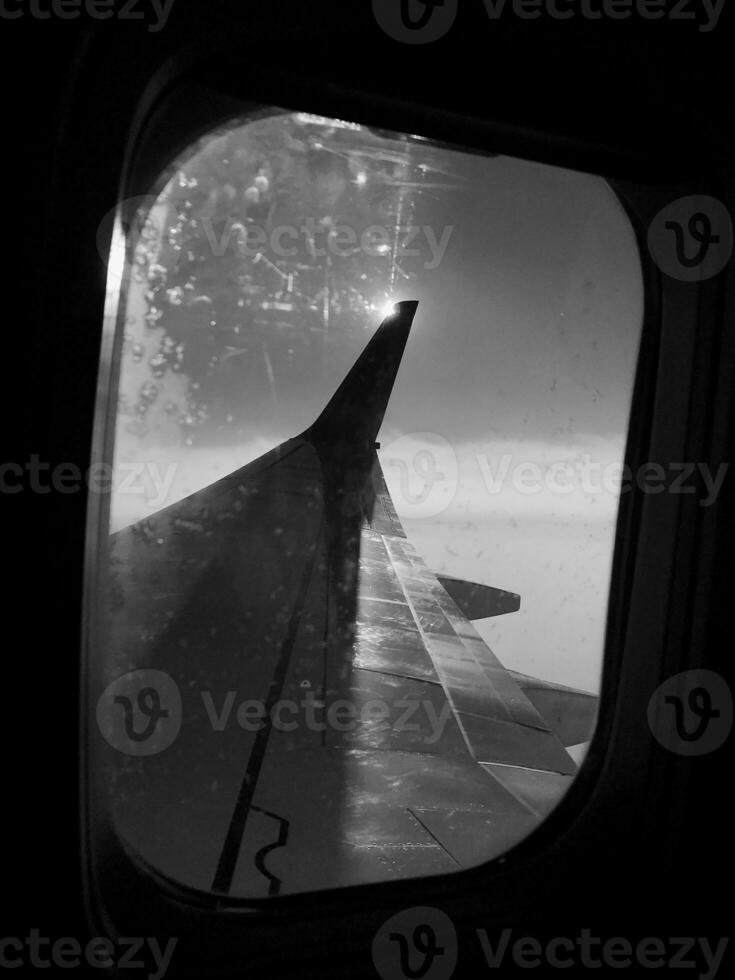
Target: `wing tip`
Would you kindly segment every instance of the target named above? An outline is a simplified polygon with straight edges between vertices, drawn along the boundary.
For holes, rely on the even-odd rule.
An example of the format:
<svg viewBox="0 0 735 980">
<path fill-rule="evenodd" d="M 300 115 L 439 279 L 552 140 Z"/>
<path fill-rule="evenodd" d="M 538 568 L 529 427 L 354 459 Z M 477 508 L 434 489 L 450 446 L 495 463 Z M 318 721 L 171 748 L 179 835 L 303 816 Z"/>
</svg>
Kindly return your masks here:
<svg viewBox="0 0 735 980">
<path fill-rule="evenodd" d="M 308 439 L 322 445 L 348 440 L 356 443 L 374 445 L 391 395 L 418 305 L 417 300 L 405 300 L 394 303 L 393 312 L 384 318 L 319 417 L 307 432 Z"/>
<path fill-rule="evenodd" d="M 416 312 L 419 304 L 419 300 L 402 300 L 404 301 L 399 301 L 394 304 L 394 311 L 389 317 L 401 314 L 414 316 Z"/>
</svg>

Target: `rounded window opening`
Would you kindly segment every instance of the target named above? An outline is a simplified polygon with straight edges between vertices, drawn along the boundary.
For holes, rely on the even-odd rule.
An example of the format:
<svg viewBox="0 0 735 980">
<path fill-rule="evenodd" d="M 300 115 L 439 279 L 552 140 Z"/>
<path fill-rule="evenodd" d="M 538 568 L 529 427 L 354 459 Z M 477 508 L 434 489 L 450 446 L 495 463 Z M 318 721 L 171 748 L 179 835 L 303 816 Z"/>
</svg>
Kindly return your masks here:
<svg viewBox="0 0 735 980">
<path fill-rule="evenodd" d="M 211 893 L 253 898 L 455 871 L 495 858 L 529 834 L 562 798 L 578 770 L 595 726 L 615 525 L 643 301 L 640 265 L 632 227 L 603 179 L 505 157 L 482 157 L 338 120 L 274 110 L 256 119 L 236 121 L 199 141 L 174 167 L 139 217 L 120 323 L 110 423 L 114 430 L 113 492 L 102 563 L 90 668 L 93 716 L 90 760 L 95 812 L 105 812 L 130 850 L 174 882 Z"/>
</svg>

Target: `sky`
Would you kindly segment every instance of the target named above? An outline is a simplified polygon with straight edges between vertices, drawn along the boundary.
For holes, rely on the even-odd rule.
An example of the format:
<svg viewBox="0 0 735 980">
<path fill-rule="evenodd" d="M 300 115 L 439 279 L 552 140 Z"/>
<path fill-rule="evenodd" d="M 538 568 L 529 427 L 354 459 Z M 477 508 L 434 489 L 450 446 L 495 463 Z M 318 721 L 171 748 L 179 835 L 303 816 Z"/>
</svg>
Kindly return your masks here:
<svg viewBox="0 0 735 980">
<path fill-rule="evenodd" d="M 412 279 L 396 274 L 390 300 L 417 299 L 419 307 L 382 430 L 380 458 L 404 529 L 431 568 L 520 593 L 521 611 L 475 624 L 501 661 L 509 668 L 592 691 L 598 690 L 617 502 L 614 484 L 590 473 L 590 465 L 605 473 L 622 461 L 643 310 L 642 276 L 632 227 L 607 183 L 600 178 L 504 157 L 483 157 L 442 150 L 458 189 L 426 196 L 416 211 L 418 256 L 411 260 Z M 316 417 L 370 335 L 334 350 L 319 376 L 304 377 L 239 420 L 238 438 L 187 447 L 177 427 L 164 419 L 144 437 L 131 435 L 119 419 L 115 465 L 154 462 L 161 472 L 173 467 L 164 500 L 151 484 L 145 494 L 118 493 L 113 500 L 113 530 L 171 503 L 235 469 L 303 429 Z M 144 337 L 142 288 L 133 287 L 126 321 L 132 340 Z M 124 357 L 120 391 L 132 393 L 141 380 L 141 366 Z M 187 379 L 180 375 L 166 378 L 166 398 L 183 397 Z"/>
</svg>

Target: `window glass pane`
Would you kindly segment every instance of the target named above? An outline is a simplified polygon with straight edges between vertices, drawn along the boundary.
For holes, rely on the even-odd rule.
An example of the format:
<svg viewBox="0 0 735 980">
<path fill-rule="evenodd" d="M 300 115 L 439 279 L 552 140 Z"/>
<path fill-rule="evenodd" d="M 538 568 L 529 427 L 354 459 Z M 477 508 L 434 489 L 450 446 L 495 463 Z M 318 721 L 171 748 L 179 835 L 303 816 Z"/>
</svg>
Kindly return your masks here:
<svg viewBox="0 0 735 980">
<path fill-rule="evenodd" d="M 642 281 L 634 233 L 619 203 L 603 179 L 504 157 L 480 157 L 322 117 L 271 110 L 211 133 L 175 163 L 138 216 L 118 330 L 113 489 L 90 666 L 96 718 L 91 757 L 96 808 L 106 808 L 130 850 L 172 880 L 205 891 L 257 897 L 459 870 L 495 857 L 526 836 L 562 797 L 582 762 L 595 722 L 620 477 L 642 314 Z"/>
</svg>

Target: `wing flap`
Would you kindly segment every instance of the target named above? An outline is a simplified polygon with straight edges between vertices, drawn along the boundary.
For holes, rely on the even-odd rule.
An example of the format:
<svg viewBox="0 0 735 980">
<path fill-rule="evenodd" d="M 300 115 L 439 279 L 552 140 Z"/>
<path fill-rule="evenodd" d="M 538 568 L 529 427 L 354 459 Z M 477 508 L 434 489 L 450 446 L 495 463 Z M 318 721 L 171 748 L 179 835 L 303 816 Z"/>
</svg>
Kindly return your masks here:
<svg viewBox="0 0 735 980">
<path fill-rule="evenodd" d="M 599 698 L 587 692 L 520 674 L 513 672 L 509 672 L 513 680 L 517 682 L 527 697 L 548 722 L 550 727 L 565 746 L 572 746 L 587 742 L 591 737 L 595 727 L 599 705 Z"/>
<path fill-rule="evenodd" d="M 479 762 L 494 762 L 566 773 L 577 771 L 573 761 L 533 706 L 474 630 L 468 630 L 465 618 L 408 542 L 397 539 L 386 539 L 386 546 L 423 638 L 471 754 Z M 457 635 L 452 621 L 464 621 L 464 636 Z"/>
</svg>

